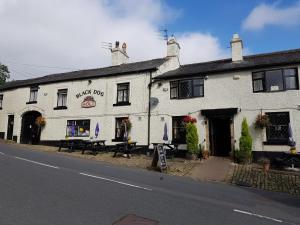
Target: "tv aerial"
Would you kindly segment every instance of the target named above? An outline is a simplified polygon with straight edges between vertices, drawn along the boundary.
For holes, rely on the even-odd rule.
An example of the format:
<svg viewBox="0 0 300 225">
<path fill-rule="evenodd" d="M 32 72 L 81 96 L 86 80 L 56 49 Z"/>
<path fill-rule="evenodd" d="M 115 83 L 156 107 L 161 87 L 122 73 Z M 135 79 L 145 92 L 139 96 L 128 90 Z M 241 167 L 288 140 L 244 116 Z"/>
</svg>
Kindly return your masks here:
<svg viewBox="0 0 300 225">
<path fill-rule="evenodd" d="M 101 42 L 101 48 L 110 50 L 111 52 L 112 48 L 112 43 L 110 42 Z"/>
</svg>

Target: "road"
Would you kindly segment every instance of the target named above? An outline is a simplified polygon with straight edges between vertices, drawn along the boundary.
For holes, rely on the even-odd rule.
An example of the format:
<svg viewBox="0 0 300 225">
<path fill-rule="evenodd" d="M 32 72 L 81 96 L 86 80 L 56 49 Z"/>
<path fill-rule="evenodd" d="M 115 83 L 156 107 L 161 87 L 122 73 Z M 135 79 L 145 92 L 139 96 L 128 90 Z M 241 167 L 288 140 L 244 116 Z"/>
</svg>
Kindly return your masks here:
<svg viewBox="0 0 300 225">
<path fill-rule="evenodd" d="M 152 220 L 164 225 L 231 225 L 235 224 L 252 225 L 300 224 L 300 198 L 285 194 L 268 192 L 211 182 L 196 182 L 189 178 L 172 176 L 164 174 L 137 169 L 120 167 L 96 161 L 80 159 L 63 155 L 35 151 L 15 145 L 0 143 L 0 225 L 110 225 L 127 215 L 132 214 Z"/>
</svg>

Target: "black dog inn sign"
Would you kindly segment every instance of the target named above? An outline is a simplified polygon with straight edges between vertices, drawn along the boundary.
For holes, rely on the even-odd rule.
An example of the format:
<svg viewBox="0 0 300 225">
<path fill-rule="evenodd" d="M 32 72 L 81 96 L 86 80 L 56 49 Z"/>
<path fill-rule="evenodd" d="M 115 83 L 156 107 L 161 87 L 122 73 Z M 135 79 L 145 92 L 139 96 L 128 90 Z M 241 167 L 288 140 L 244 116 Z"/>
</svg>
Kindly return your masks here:
<svg viewBox="0 0 300 225">
<path fill-rule="evenodd" d="M 76 98 L 81 98 L 79 97 L 85 96 L 83 100 L 81 104 L 81 107 L 84 108 L 91 108 L 96 106 L 96 102 L 93 96 L 92 95 L 92 94 L 97 95 L 104 96 L 104 92 L 97 90 L 86 90 L 81 92 L 77 94 L 76 93 Z M 84 95 L 88 95 L 86 96 Z"/>
</svg>

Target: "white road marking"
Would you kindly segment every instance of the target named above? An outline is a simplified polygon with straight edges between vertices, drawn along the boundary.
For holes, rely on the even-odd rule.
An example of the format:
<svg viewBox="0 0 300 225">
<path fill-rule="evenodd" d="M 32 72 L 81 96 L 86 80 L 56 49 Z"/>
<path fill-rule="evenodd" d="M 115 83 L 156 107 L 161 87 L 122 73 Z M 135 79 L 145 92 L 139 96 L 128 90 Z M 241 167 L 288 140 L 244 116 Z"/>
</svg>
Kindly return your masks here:
<svg viewBox="0 0 300 225">
<path fill-rule="evenodd" d="M 1 152 L 0 151 L 0 155 L 5 155 L 5 153 Z"/>
<path fill-rule="evenodd" d="M 102 177 L 92 175 L 84 173 L 80 173 L 78 174 L 94 178 L 103 180 L 112 182 L 128 186 L 136 188 L 143 189 L 148 191 L 152 191 L 152 189 L 148 188 L 135 185 L 119 181 L 115 180 Z"/>
<path fill-rule="evenodd" d="M 270 220 L 280 223 L 283 223 L 283 221 L 281 220 L 266 216 L 264 216 L 262 215 L 249 212 L 236 209 L 233 209 L 234 212 L 236 212 L 244 214 L 251 216 L 257 217 Z"/>
<path fill-rule="evenodd" d="M 54 166 L 47 164 L 42 163 L 30 160 L 20 157 L 16 157 L 15 155 L 15 158 L 25 161 L 40 165 L 56 169 L 60 169 L 58 168 L 60 167 Z"/>
</svg>

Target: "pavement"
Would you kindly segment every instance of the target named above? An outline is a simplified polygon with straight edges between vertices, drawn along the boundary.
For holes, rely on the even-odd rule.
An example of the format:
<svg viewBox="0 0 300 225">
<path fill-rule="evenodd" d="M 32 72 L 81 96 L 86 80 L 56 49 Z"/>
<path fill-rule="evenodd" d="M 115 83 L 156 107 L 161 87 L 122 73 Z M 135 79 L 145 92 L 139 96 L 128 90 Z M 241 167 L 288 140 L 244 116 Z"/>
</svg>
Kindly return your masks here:
<svg viewBox="0 0 300 225">
<path fill-rule="evenodd" d="M 241 224 L 245 225 L 286 224 L 292 225 L 300 224 L 300 198 L 287 194 L 268 192 L 213 182 L 198 182 L 190 178 L 173 176 L 134 168 L 126 168 L 100 162 L 70 157 L 63 155 L 35 151 L 16 145 L 8 145 L 0 142 L 0 225 L 7 225 L 97 225 L 111 225 L 129 215 L 136 215 L 154 221 L 148 224 L 183 225 L 196 225 L 201 224 L 218 225 Z M 142 224 L 131 222 L 131 225 Z"/>
</svg>

